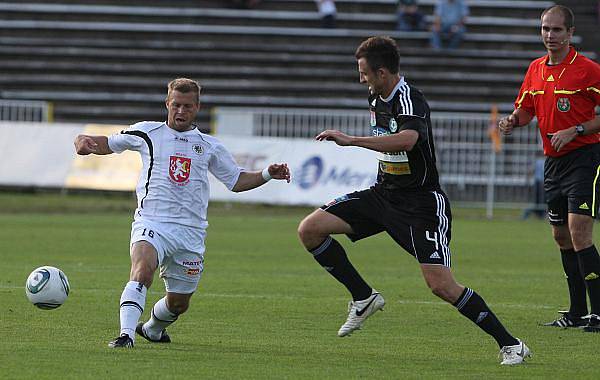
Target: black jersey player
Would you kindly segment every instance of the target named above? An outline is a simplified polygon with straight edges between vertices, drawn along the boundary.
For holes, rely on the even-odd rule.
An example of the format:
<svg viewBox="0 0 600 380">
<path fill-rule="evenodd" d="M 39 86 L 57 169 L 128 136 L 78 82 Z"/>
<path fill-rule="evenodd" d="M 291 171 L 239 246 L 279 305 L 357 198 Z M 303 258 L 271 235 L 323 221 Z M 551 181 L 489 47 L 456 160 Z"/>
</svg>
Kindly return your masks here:
<svg viewBox="0 0 600 380">
<path fill-rule="evenodd" d="M 328 272 L 348 289 L 352 296 L 347 320 L 337 332 L 340 337 L 346 336 L 358 329 L 368 317 L 385 306 L 384 298 L 363 279 L 350 262 L 343 248 L 331 235 L 346 234 L 353 242 L 385 231 L 398 244 L 417 259 L 426 282 L 434 294 L 456 307 L 459 311 L 496 340 L 501 349 L 502 363 L 506 365 L 519 364 L 531 354 L 526 345 L 509 333 L 479 295 L 475 291 L 456 282 L 450 269 L 451 257 L 449 246 L 451 235 L 451 215 L 449 201 L 439 184 L 429 107 L 423 95 L 399 74 L 399 53 L 395 41 L 387 37 L 372 37 L 361 43 L 356 52 L 361 83 L 369 84 L 369 104 L 371 118 L 372 136 L 360 137 L 348 135 L 336 130 L 326 130 L 316 136 L 316 140 L 331 140 L 341 146 L 357 146 L 378 152 L 378 175 L 376 184 L 371 188 L 341 196 L 311 213 L 300 224 L 298 232 L 303 245 Z"/>
</svg>

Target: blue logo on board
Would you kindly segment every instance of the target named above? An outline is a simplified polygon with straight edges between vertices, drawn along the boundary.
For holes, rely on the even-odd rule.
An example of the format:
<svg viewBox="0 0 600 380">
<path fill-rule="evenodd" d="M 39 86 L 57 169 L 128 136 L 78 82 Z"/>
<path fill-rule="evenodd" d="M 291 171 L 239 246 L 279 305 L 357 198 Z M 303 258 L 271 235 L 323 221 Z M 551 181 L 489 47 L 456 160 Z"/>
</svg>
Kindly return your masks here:
<svg viewBox="0 0 600 380">
<path fill-rule="evenodd" d="M 318 156 L 313 156 L 306 160 L 301 166 L 296 178 L 299 187 L 306 190 L 311 188 L 318 184 L 325 185 L 332 183 L 341 186 L 351 186 L 355 187 L 364 186 L 369 186 L 375 182 L 376 178 L 376 172 L 363 173 L 355 171 L 349 167 L 344 168 L 333 166 L 325 171 L 325 164 L 322 158 Z"/>
<path fill-rule="evenodd" d="M 318 156 L 313 156 L 303 163 L 300 169 L 298 184 L 302 189 L 307 189 L 313 187 L 319 180 L 323 172 L 324 167 L 322 159 Z"/>
</svg>

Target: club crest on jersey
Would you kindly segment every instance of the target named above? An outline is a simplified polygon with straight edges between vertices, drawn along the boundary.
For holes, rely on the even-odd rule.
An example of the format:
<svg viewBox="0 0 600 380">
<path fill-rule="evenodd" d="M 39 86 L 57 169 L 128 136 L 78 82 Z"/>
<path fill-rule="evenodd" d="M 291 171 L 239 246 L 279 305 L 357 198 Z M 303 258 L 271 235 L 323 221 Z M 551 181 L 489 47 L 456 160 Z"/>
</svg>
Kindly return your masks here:
<svg viewBox="0 0 600 380">
<path fill-rule="evenodd" d="M 398 127 L 396 120 L 393 118 L 391 118 L 389 122 L 389 130 L 393 133 L 397 131 Z"/>
<path fill-rule="evenodd" d="M 567 97 L 563 98 L 559 98 L 557 102 L 557 109 L 562 112 L 567 112 L 569 111 L 571 106 L 570 105 L 569 98 L 565 98 Z"/>
<path fill-rule="evenodd" d="M 179 185 L 184 185 L 188 183 L 190 175 L 191 169 L 191 159 L 189 158 L 174 156 L 170 156 L 169 172 L 169 176 L 172 181 Z"/>
<path fill-rule="evenodd" d="M 193 145 L 192 149 L 196 154 L 201 155 L 203 154 L 203 149 L 201 145 Z"/>
</svg>

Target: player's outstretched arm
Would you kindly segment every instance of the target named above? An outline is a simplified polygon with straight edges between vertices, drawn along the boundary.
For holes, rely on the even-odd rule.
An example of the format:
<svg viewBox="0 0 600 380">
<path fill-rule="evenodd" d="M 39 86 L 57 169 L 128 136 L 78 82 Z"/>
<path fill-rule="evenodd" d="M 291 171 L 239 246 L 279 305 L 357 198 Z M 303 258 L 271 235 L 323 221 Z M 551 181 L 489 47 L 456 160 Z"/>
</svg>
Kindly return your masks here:
<svg viewBox="0 0 600 380">
<path fill-rule="evenodd" d="M 322 132 L 315 137 L 316 141 L 321 141 L 325 140 L 332 141 L 341 146 L 355 146 L 381 152 L 410 151 L 417 142 L 419 135 L 415 130 L 406 129 L 394 134 L 381 136 L 370 136 L 360 137 L 347 135 L 337 130 L 326 130 Z"/>
<path fill-rule="evenodd" d="M 77 154 L 82 155 L 96 154 L 97 155 L 105 155 L 113 153 L 108 144 L 108 138 L 105 136 L 78 135 L 75 139 L 74 143 Z"/>
<path fill-rule="evenodd" d="M 286 162 L 281 164 L 272 164 L 262 171 L 250 172 L 241 172 L 237 182 L 231 190 L 235 192 L 240 192 L 250 190 L 260 186 L 271 180 L 269 179 L 286 180 L 289 184 L 290 180 L 290 172 Z"/>
</svg>

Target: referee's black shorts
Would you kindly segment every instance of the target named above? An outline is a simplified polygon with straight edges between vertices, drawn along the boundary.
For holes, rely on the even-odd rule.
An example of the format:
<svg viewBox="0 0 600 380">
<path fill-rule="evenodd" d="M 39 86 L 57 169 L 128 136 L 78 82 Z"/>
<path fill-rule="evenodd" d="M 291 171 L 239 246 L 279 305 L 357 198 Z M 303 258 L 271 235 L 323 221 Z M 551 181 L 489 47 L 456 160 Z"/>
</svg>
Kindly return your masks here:
<svg viewBox="0 0 600 380">
<path fill-rule="evenodd" d="M 591 216 L 594 219 L 598 213 L 598 206 L 599 202 L 598 195 L 600 168 L 600 143 L 583 146 L 560 157 L 546 157 L 544 172 L 544 181 L 545 199 L 548 205 L 548 212 L 549 220 L 552 225 L 563 225 L 567 223 L 569 213 Z"/>
<path fill-rule="evenodd" d="M 321 209 L 339 217 L 351 226 L 353 233 L 347 235 L 353 242 L 376 234 L 385 231 L 401 246 L 408 252 L 417 258 L 419 263 L 441 265 L 451 267 L 451 255 L 449 247 L 451 236 L 451 212 L 448 198 L 441 190 L 404 193 L 400 191 L 400 195 L 391 196 L 384 190 L 372 188 L 348 194 L 338 198 L 321 207 Z"/>
</svg>

